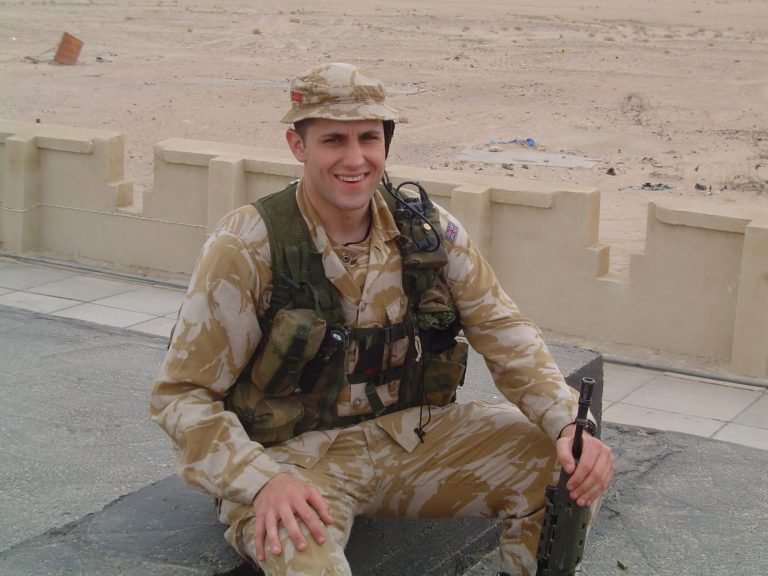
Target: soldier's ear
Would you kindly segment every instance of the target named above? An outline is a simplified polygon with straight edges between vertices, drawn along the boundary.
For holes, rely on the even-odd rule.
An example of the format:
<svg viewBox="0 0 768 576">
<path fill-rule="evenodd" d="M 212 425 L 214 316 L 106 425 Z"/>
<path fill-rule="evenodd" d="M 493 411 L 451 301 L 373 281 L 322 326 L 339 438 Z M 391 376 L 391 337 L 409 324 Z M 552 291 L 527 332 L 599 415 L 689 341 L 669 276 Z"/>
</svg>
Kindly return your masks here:
<svg viewBox="0 0 768 576">
<path fill-rule="evenodd" d="M 286 132 L 286 140 L 291 151 L 294 156 L 299 162 L 304 163 L 306 159 L 306 153 L 304 143 L 302 138 L 298 132 L 292 128 L 289 128 Z"/>
<path fill-rule="evenodd" d="M 395 122 L 392 120 L 383 121 L 384 136 L 385 142 L 385 158 L 388 157 L 390 147 L 393 136 L 395 129 Z"/>
</svg>

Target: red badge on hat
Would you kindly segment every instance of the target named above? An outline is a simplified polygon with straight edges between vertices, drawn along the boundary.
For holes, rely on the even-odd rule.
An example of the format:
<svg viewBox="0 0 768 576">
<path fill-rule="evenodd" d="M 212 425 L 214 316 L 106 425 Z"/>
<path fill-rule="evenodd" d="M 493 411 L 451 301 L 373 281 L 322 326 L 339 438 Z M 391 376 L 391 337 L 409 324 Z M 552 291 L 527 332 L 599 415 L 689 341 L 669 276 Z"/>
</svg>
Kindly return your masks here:
<svg viewBox="0 0 768 576">
<path fill-rule="evenodd" d="M 299 103 L 299 104 L 303 102 L 303 95 L 301 92 L 297 91 L 292 91 L 291 96 L 291 101 L 294 102 Z"/>
</svg>

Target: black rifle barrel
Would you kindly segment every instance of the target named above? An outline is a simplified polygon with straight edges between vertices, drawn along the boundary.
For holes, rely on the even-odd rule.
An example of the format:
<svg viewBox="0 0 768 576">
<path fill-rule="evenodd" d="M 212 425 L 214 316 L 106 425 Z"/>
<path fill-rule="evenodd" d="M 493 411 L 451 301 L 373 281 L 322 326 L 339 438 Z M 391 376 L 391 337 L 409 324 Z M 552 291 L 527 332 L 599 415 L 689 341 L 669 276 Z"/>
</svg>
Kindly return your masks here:
<svg viewBox="0 0 768 576">
<path fill-rule="evenodd" d="M 561 469 L 558 485 L 547 486 L 544 519 L 537 552 L 537 576 L 573 576 L 581 561 L 591 514 L 589 507 L 579 507 L 571 498 L 566 486 L 571 476 Z M 573 456 L 578 461 L 581 455 L 583 443 L 583 431 L 588 421 L 588 413 L 595 381 L 591 378 L 583 378 L 576 421 L 576 428 L 572 448 Z"/>
<path fill-rule="evenodd" d="M 577 461 L 580 459 L 583 445 L 582 437 L 584 428 L 587 425 L 589 409 L 591 402 L 595 382 L 594 378 L 584 377 L 581 383 L 581 390 L 578 405 L 577 417 L 575 421 L 576 427 L 573 443 L 572 452 L 574 457 Z"/>
</svg>

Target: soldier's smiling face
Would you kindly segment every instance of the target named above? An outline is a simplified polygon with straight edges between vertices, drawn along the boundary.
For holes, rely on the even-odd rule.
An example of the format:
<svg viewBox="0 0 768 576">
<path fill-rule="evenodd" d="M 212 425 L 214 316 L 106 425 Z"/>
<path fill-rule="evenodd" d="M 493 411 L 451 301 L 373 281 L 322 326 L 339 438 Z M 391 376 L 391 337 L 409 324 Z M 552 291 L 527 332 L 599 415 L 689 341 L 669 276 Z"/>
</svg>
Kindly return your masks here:
<svg viewBox="0 0 768 576">
<path fill-rule="evenodd" d="M 380 120 L 345 121 L 322 119 L 314 119 L 306 123 L 301 134 L 289 128 L 286 137 L 290 148 L 297 160 L 304 164 L 304 191 L 322 219 L 345 213 L 366 211 L 372 196 L 383 174 L 385 163 L 385 142 L 383 125 Z"/>
</svg>

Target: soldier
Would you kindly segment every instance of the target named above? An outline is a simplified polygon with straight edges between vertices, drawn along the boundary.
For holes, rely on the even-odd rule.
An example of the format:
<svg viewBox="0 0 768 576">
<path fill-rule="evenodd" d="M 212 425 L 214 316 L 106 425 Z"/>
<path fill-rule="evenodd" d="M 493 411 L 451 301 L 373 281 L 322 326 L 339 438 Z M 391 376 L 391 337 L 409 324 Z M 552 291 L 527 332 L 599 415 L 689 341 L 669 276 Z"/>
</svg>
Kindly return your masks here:
<svg viewBox="0 0 768 576">
<path fill-rule="evenodd" d="M 294 125 L 286 132 L 287 145 L 303 167 L 303 177 L 284 190 L 226 215 L 203 247 L 151 399 L 151 416 L 170 435 L 183 479 L 216 499 L 221 520 L 229 526 L 225 536 L 240 554 L 270 575 L 350 575 L 344 551 L 355 515 L 417 517 L 476 515 L 505 518 L 500 545 L 500 569 L 511 574 L 534 574 L 546 484 L 554 482 L 560 465 L 573 474 L 568 490 L 580 505 L 592 505 L 607 488 L 615 466 L 609 447 L 587 434 L 577 468 L 570 451 L 577 404 L 536 328 L 522 316 L 456 219 L 424 197 L 397 200 L 380 185 L 397 112 L 385 104 L 382 83 L 352 65 L 333 63 L 302 73 L 291 82 L 291 109 L 281 121 Z M 506 403 L 454 402 L 456 387 L 463 381 L 467 350 L 459 330 L 486 361 Z"/>
</svg>

